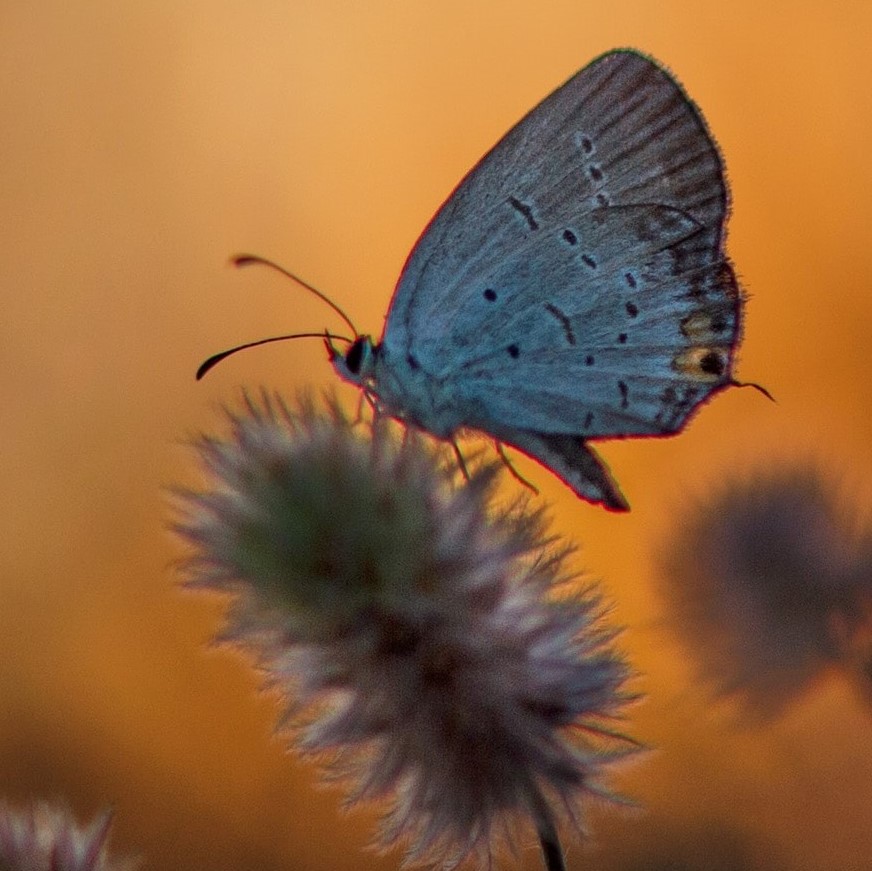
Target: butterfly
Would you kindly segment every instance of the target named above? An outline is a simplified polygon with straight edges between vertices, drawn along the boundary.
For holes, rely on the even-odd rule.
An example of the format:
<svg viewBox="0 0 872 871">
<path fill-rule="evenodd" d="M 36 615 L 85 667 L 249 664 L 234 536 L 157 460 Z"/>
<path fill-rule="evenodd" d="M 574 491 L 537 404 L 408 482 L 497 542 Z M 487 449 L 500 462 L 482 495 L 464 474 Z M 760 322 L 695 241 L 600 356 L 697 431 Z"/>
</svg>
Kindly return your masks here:
<svg viewBox="0 0 872 871">
<path fill-rule="evenodd" d="M 536 106 L 476 164 L 436 213 L 410 253 L 393 295 L 380 342 L 355 332 L 344 351 L 327 338 L 329 356 L 339 377 L 364 390 L 381 411 L 452 443 L 460 431 L 478 431 L 529 456 L 554 472 L 581 498 L 619 512 L 630 506 L 590 442 L 604 438 L 668 435 L 680 431 L 700 404 L 735 381 L 732 375 L 743 300 L 723 245 L 729 198 L 721 156 L 701 114 L 673 77 L 652 58 L 623 48 L 599 56 Z M 229 352 L 206 360 L 199 375 Z"/>
</svg>

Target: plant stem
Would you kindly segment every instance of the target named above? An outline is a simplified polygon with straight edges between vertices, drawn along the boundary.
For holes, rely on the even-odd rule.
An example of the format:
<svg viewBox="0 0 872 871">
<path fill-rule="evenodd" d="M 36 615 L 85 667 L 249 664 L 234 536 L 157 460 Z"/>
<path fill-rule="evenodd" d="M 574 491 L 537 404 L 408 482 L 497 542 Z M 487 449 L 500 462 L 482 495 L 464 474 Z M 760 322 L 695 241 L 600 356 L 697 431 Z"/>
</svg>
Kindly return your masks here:
<svg viewBox="0 0 872 871">
<path fill-rule="evenodd" d="M 566 871 L 565 860 L 558 833 L 549 808 L 541 796 L 537 796 L 535 803 L 534 817 L 545 867 L 545 871 Z"/>
</svg>

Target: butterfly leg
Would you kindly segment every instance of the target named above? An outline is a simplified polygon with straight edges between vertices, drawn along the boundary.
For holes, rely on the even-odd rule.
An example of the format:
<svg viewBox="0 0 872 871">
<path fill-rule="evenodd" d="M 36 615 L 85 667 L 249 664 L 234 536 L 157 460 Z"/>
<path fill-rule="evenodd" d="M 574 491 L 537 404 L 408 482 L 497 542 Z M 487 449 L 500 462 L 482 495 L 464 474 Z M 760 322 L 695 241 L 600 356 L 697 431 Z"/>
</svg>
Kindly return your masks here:
<svg viewBox="0 0 872 871">
<path fill-rule="evenodd" d="M 470 477 L 464 458 L 456 441 L 452 439 L 451 444 L 458 462 L 458 465 L 463 476 L 469 482 Z"/>
<path fill-rule="evenodd" d="M 506 453 L 501 441 L 496 441 L 495 446 L 496 450 L 504 464 L 511 474 L 519 483 L 528 488 L 535 494 L 539 494 L 539 489 L 522 476 L 517 470 Z"/>
<path fill-rule="evenodd" d="M 363 405 L 364 401 L 368 404 L 372 412 L 374 419 L 378 417 L 380 411 L 376 397 L 368 389 L 363 389 L 360 395 L 358 405 L 357 418 L 356 423 L 362 422 L 363 418 Z"/>
</svg>

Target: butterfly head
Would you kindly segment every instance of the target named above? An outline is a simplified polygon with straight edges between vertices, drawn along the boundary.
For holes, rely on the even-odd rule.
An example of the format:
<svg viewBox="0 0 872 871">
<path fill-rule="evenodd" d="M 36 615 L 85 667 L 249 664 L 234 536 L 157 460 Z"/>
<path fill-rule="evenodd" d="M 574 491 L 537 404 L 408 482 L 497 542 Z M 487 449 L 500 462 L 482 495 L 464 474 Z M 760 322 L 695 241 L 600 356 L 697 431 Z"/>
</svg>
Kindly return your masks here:
<svg viewBox="0 0 872 871">
<path fill-rule="evenodd" d="M 333 344 L 332 339 L 325 337 L 325 344 L 330 360 L 339 376 L 344 380 L 359 386 L 365 386 L 373 380 L 378 347 L 374 345 L 370 336 L 358 335 L 344 352 Z"/>
</svg>

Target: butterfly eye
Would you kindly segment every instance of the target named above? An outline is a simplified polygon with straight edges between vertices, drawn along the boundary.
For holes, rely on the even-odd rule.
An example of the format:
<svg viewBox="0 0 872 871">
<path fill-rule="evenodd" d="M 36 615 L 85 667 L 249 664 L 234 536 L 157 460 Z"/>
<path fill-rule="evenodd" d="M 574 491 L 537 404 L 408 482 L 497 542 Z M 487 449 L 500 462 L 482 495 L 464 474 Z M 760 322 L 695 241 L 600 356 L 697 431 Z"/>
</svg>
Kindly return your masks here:
<svg viewBox="0 0 872 871">
<path fill-rule="evenodd" d="M 345 364 L 350 373 L 355 375 L 359 373 L 363 359 L 364 353 L 364 347 L 365 339 L 361 336 L 353 342 L 346 355 L 345 360 Z"/>
</svg>

